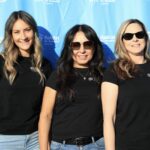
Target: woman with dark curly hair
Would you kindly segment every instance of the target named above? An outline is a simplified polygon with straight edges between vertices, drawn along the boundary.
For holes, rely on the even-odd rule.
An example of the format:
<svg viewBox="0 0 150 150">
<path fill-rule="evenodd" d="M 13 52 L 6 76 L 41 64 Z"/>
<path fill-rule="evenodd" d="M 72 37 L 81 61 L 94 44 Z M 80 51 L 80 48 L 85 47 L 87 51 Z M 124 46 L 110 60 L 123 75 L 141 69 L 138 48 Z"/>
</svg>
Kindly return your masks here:
<svg viewBox="0 0 150 150">
<path fill-rule="evenodd" d="M 100 89 L 102 78 L 103 70 L 102 66 L 103 58 L 103 54 L 102 45 L 98 37 L 95 32 L 90 26 L 86 25 L 76 25 L 67 32 L 64 43 L 64 46 L 58 63 L 57 70 L 53 72 L 48 81 L 45 89 L 42 108 L 40 117 L 39 128 L 40 150 L 47 150 L 49 149 L 54 150 L 82 150 L 104 150 L 103 139 L 103 123 L 101 103 L 100 94 Z M 49 130 L 50 132 L 50 139 L 49 136 Z"/>
</svg>

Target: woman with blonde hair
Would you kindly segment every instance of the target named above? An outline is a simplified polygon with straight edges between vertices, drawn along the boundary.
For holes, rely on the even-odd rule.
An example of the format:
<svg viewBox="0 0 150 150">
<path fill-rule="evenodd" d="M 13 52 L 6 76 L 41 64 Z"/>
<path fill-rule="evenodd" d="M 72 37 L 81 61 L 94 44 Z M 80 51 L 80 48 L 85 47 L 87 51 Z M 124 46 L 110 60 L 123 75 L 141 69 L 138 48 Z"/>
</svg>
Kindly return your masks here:
<svg viewBox="0 0 150 150">
<path fill-rule="evenodd" d="M 104 135 L 106 150 L 144 150 L 149 149 L 150 145 L 150 94 L 149 90 L 150 80 L 150 60 L 148 51 L 149 49 L 149 39 L 148 34 L 144 25 L 142 22 L 136 19 L 129 19 L 122 24 L 118 32 L 116 39 L 116 43 L 115 47 L 118 58 L 108 69 L 104 74 L 102 86 L 102 98 L 104 121 Z"/>
<path fill-rule="evenodd" d="M 38 129 L 38 124 L 40 109 L 44 87 L 45 81 L 49 75 L 51 70 L 48 61 L 42 58 L 41 49 L 41 45 L 38 36 L 37 25 L 35 21 L 31 15 L 24 11 L 16 11 L 11 14 L 6 22 L 5 26 L 5 30 L 3 42 L 3 50 L 0 56 L 0 149 L 7 150 L 20 150 L 24 149 L 31 150 L 39 150 L 37 127 Z"/>
</svg>

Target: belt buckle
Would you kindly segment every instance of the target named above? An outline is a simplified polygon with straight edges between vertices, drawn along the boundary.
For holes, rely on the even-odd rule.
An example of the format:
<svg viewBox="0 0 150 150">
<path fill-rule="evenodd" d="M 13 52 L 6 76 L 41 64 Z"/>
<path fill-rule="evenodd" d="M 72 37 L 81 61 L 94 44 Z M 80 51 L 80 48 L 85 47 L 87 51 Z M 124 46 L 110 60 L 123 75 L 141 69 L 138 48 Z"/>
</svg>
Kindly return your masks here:
<svg viewBox="0 0 150 150">
<path fill-rule="evenodd" d="M 79 146 L 83 146 L 83 143 L 81 138 L 76 138 L 75 141 L 76 145 Z"/>
</svg>

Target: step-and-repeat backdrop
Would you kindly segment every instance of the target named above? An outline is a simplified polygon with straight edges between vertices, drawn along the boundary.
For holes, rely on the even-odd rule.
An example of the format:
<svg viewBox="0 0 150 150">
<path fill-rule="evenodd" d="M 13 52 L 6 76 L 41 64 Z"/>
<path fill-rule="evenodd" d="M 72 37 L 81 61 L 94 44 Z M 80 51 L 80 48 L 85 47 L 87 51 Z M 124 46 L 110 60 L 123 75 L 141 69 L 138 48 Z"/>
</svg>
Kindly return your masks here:
<svg viewBox="0 0 150 150">
<path fill-rule="evenodd" d="M 22 10 L 26 11 L 32 15 L 35 19 L 37 23 L 43 48 L 43 54 L 51 63 L 54 68 L 59 57 L 61 50 L 65 34 L 70 28 L 76 24 L 87 24 L 94 28 L 103 44 L 105 56 L 105 66 L 110 61 L 115 59 L 114 48 L 114 44 L 115 36 L 119 27 L 121 23 L 127 19 L 132 18 L 136 18 L 141 20 L 146 26 L 148 31 L 150 32 L 150 17 L 149 12 L 150 4 L 150 0 L 0 0 L 0 42 L 3 38 L 4 30 L 5 23 L 9 15 L 14 11 L 18 10 Z M 1 52 L 2 45 L 0 50 Z"/>
</svg>

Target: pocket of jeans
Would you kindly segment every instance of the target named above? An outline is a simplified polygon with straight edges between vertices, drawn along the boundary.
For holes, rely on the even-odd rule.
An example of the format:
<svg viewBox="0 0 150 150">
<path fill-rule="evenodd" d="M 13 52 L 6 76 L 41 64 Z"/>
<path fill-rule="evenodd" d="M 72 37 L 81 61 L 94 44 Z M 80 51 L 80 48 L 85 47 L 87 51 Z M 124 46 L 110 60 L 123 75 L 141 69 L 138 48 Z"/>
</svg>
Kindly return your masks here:
<svg viewBox="0 0 150 150">
<path fill-rule="evenodd" d="M 104 150 L 105 149 L 104 142 L 104 138 L 100 138 L 99 140 L 95 141 L 96 146 L 99 148 L 102 148 L 99 150 Z"/>
<path fill-rule="evenodd" d="M 51 141 L 50 149 L 53 150 L 61 150 L 61 145 L 63 144 L 53 141 Z"/>
</svg>

